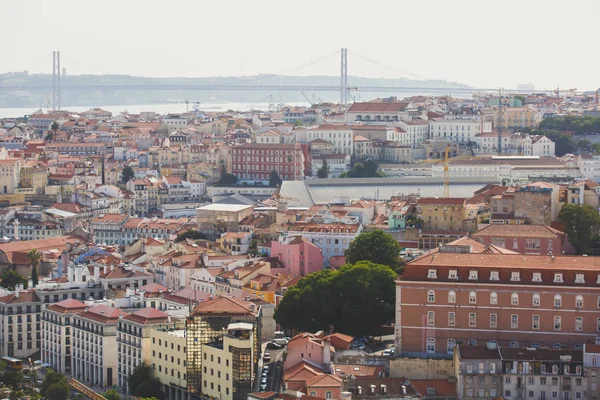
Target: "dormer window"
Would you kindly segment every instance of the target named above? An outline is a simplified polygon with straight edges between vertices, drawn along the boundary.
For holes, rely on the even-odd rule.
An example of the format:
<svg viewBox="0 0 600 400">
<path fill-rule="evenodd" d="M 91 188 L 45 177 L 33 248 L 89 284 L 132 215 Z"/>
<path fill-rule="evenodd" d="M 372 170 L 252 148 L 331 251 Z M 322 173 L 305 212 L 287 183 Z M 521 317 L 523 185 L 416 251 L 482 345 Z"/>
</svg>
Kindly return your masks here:
<svg viewBox="0 0 600 400">
<path fill-rule="evenodd" d="M 576 274 L 575 279 L 575 283 L 585 283 L 585 281 L 584 274 Z"/>
<path fill-rule="evenodd" d="M 436 279 L 437 277 L 437 273 L 436 269 L 429 269 L 428 272 L 428 276 L 426 276 L 430 279 Z"/>
<path fill-rule="evenodd" d="M 469 271 L 469 280 L 478 280 L 478 271 L 476 270 L 473 270 Z"/>
<path fill-rule="evenodd" d="M 458 275 L 457 274 L 457 270 L 450 270 L 448 275 L 448 279 L 457 279 Z"/>
<path fill-rule="evenodd" d="M 499 272 L 497 271 L 491 271 L 490 274 L 490 280 L 497 281 L 499 280 Z"/>
<path fill-rule="evenodd" d="M 511 275 L 511 281 L 520 281 L 520 272 L 512 272 Z"/>
<path fill-rule="evenodd" d="M 556 283 L 563 283 L 563 274 L 561 273 L 555 273 L 553 282 Z"/>
<path fill-rule="evenodd" d="M 542 282 L 541 272 L 534 272 L 532 277 L 532 281 L 535 282 Z"/>
</svg>

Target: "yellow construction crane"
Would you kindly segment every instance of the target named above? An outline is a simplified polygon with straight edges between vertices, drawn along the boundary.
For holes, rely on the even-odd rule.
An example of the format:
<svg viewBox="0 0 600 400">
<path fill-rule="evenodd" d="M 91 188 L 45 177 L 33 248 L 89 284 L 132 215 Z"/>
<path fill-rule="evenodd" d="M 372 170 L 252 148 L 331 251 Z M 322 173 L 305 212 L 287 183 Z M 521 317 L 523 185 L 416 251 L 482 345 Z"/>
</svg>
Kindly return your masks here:
<svg viewBox="0 0 600 400">
<path fill-rule="evenodd" d="M 445 198 L 449 198 L 449 167 L 449 152 L 450 148 L 448 145 L 445 150 L 444 165 L 444 196 Z"/>
</svg>

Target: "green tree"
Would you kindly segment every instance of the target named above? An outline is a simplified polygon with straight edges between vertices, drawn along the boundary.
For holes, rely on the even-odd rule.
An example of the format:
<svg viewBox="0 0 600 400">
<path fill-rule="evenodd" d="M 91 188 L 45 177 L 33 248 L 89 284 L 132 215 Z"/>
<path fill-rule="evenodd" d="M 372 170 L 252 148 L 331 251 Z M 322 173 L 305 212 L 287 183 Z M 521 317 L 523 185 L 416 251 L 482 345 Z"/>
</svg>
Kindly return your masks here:
<svg viewBox="0 0 600 400">
<path fill-rule="evenodd" d="M 577 254 L 582 254 L 589 250 L 592 245 L 593 238 L 597 236 L 600 225 L 600 215 L 596 209 L 590 205 L 568 204 L 564 204 L 559 213 L 558 218 L 565 230 L 569 241 L 575 248 Z"/>
<path fill-rule="evenodd" d="M 20 371 L 9 370 L 5 370 L 2 374 L 2 382 L 6 385 L 11 387 L 14 389 L 20 389 L 23 382 L 24 376 L 22 372 Z"/>
<path fill-rule="evenodd" d="M 103 397 L 107 400 L 121 400 L 122 398 L 118 391 L 114 389 L 108 389 L 103 395 Z"/>
<path fill-rule="evenodd" d="M 272 187 L 276 187 L 281 185 L 282 184 L 282 180 L 278 173 L 277 173 L 275 169 L 274 168 L 271 172 L 269 180 L 269 186 Z"/>
<path fill-rule="evenodd" d="M 198 231 L 193 229 L 190 229 L 185 232 L 178 234 L 175 240 L 176 243 L 181 242 L 187 239 L 197 240 L 202 239 L 206 239 L 206 235 Z"/>
<path fill-rule="evenodd" d="M 382 325 L 391 323 L 394 319 L 395 301 L 395 272 L 387 266 L 376 264 L 366 261 L 361 261 L 353 265 L 348 263 L 336 271 L 326 269 L 308 275 L 300 280 L 297 285 L 288 289 L 275 312 L 275 319 L 283 328 L 304 331 L 330 330 L 332 326 L 335 331 L 357 336 L 368 334 L 373 335 L 382 334 Z"/>
<path fill-rule="evenodd" d="M 135 368 L 128 379 L 128 385 L 130 390 L 130 394 L 140 397 L 155 397 L 159 400 L 164 400 L 165 396 L 161 389 L 161 384 L 159 379 L 155 377 L 151 367 L 147 362 L 143 362 Z"/>
<path fill-rule="evenodd" d="M 51 125 L 51 130 L 55 132 L 55 133 L 57 132 L 59 128 L 59 123 L 58 125 L 57 121 L 54 121 Z"/>
<path fill-rule="evenodd" d="M 42 386 L 40 391 L 42 395 L 46 395 L 46 393 L 51 386 L 55 384 L 62 383 L 62 382 L 66 383 L 66 379 L 65 376 L 55 371 L 50 370 L 47 374 L 43 381 Z"/>
<path fill-rule="evenodd" d="M 363 163 L 359 162 L 355 164 L 352 169 L 344 173 L 340 174 L 340 177 L 349 178 L 360 178 L 383 177 L 383 173 L 378 171 L 379 167 L 375 162 L 369 159 Z"/>
<path fill-rule="evenodd" d="M 134 178 L 135 174 L 131 166 L 128 165 L 124 167 L 121 174 L 122 179 L 122 183 L 126 183 L 132 179 Z"/>
<path fill-rule="evenodd" d="M 365 260 L 376 264 L 380 264 L 388 266 L 397 273 L 401 274 L 403 270 L 404 264 L 400 254 L 402 248 L 398 242 L 389 234 L 380 230 L 376 230 L 368 232 L 364 232 L 357 236 L 350 244 L 345 253 L 347 263 L 353 264 Z"/>
<path fill-rule="evenodd" d="M 226 166 L 225 168 L 225 163 L 221 161 L 220 166 L 220 175 L 219 184 L 224 185 L 235 185 L 237 182 L 237 177 L 234 175 L 227 173 Z"/>
<path fill-rule="evenodd" d="M 259 255 L 259 253 L 257 243 L 257 239 L 253 238 L 249 246 L 248 255 L 249 255 L 253 257 L 258 257 Z"/>
<path fill-rule="evenodd" d="M 52 384 L 46 391 L 44 396 L 46 400 L 66 400 L 70 398 L 70 387 L 66 381 L 62 381 L 57 383 Z"/>
<path fill-rule="evenodd" d="M 1 275 L 0 276 L 0 286 L 1 286 L 10 290 L 14 290 L 15 286 L 22 283 L 26 289 L 28 285 L 27 279 L 18 274 L 15 270 L 8 270 Z"/>
<path fill-rule="evenodd" d="M 330 172 L 330 168 L 326 160 L 327 159 L 323 159 L 323 164 L 317 171 L 317 177 L 320 178 L 326 178 L 329 176 Z"/>
<path fill-rule="evenodd" d="M 29 262 L 32 269 L 31 277 L 33 285 L 35 286 L 37 285 L 39 280 L 37 268 L 40 260 L 41 258 L 41 253 L 39 253 L 36 248 L 32 249 L 27 253 L 27 257 Z"/>
<path fill-rule="evenodd" d="M 302 120 L 296 120 L 294 123 L 294 127 L 301 127 L 305 125 L 303 123 Z"/>
<path fill-rule="evenodd" d="M 581 139 L 577 141 L 577 146 L 579 149 L 588 150 L 592 150 L 592 144 L 589 140 L 585 139 Z"/>
</svg>

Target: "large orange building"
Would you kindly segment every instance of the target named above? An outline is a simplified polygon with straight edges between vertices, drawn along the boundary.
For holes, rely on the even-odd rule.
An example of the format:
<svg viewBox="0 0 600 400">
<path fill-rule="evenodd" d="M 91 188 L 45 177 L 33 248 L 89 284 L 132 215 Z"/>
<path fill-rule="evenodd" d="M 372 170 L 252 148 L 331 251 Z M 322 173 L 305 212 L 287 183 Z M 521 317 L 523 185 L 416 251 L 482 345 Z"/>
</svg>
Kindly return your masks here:
<svg viewBox="0 0 600 400">
<path fill-rule="evenodd" d="M 407 264 L 404 273 L 397 281 L 395 341 L 399 353 L 450 354 L 456 344 L 469 345 L 482 345 L 495 340 L 499 346 L 511 346 L 580 348 L 584 343 L 593 344 L 600 335 L 600 257 L 473 253 L 443 247 L 438 251 L 431 252 Z"/>
</svg>

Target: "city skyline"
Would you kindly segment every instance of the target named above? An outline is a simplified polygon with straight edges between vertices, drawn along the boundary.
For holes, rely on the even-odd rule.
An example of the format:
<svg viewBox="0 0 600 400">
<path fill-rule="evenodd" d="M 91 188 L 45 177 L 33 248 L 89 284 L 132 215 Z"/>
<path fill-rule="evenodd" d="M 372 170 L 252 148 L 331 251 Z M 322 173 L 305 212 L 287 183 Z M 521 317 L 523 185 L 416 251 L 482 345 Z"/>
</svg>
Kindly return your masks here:
<svg viewBox="0 0 600 400">
<path fill-rule="evenodd" d="M 360 4 L 332 2 L 317 5 L 310 1 L 291 11 L 295 23 L 290 24 L 289 12 L 275 2 L 263 1 L 258 6 L 240 2 L 224 4 L 175 2 L 170 9 L 160 8 L 161 2 L 133 2 L 119 3 L 109 0 L 106 5 L 82 16 L 76 3 L 67 0 L 49 4 L 40 1 L 4 2 L 0 6 L 10 18 L 0 27 L 3 49 L 12 56 L 3 60 L 2 72 L 27 70 L 31 73 L 51 73 L 51 55 L 53 50 L 60 50 L 68 74 L 124 74 L 136 76 L 163 77 L 239 76 L 260 74 L 339 75 L 339 47 L 350 49 L 349 74 L 353 76 L 447 80 L 479 87 L 500 87 L 514 88 L 519 84 L 533 83 L 536 88 L 550 89 L 560 85 L 563 89 L 595 90 L 599 85 L 595 81 L 594 60 L 579 63 L 575 75 L 571 58 L 554 56 L 558 49 L 569 49 L 570 54 L 586 54 L 585 41 L 579 39 L 592 32 L 600 8 L 595 1 L 580 1 L 576 7 L 562 3 L 533 1 L 525 3 L 510 1 L 502 7 L 482 7 L 476 2 L 466 1 L 449 4 L 435 0 L 426 4 L 386 3 L 384 8 L 371 14 L 379 17 L 359 19 Z M 564 21 L 578 21 L 576 34 L 562 28 Z M 398 19 L 380 17 L 397 14 Z M 423 15 L 423 19 L 410 16 Z"/>
</svg>

